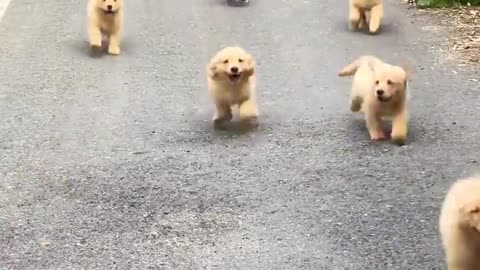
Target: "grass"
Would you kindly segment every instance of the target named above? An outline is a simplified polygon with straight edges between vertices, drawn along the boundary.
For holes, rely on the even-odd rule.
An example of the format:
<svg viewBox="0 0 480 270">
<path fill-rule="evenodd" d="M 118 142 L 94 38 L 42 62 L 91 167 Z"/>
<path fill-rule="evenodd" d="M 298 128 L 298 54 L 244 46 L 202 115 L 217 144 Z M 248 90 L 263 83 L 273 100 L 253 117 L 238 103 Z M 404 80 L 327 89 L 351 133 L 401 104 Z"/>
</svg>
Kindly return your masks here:
<svg viewBox="0 0 480 270">
<path fill-rule="evenodd" d="M 480 0 L 416 0 L 417 5 L 420 7 L 428 7 L 433 8 L 444 7 L 448 7 L 461 5 L 465 5 L 480 6 Z"/>
</svg>

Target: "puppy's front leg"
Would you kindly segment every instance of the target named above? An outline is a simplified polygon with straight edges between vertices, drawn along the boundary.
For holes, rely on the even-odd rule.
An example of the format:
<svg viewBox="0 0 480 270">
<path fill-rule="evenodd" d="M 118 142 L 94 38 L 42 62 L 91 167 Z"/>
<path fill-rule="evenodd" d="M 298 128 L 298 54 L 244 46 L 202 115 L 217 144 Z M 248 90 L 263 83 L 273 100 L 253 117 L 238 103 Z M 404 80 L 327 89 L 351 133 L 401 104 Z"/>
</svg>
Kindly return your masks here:
<svg viewBox="0 0 480 270">
<path fill-rule="evenodd" d="M 88 29 L 89 41 L 91 49 L 96 52 L 96 51 L 100 51 L 102 46 L 102 34 L 100 29 L 96 24 L 92 23 L 90 23 Z"/>
<path fill-rule="evenodd" d="M 370 16 L 369 29 L 371 34 L 373 34 L 377 32 L 380 26 L 380 23 L 383 16 L 384 11 L 383 8 L 383 4 L 379 4 L 371 9 Z"/>
<path fill-rule="evenodd" d="M 359 22 L 361 18 L 361 11 L 356 7 L 352 5 L 350 6 L 349 17 L 349 28 L 352 32 L 353 31 L 357 30 Z"/>
<path fill-rule="evenodd" d="M 117 55 L 120 54 L 120 32 L 118 31 L 113 33 L 112 33 L 109 38 L 109 46 L 108 50 L 109 54 L 113 55 Z"/>
<path fill-rule="evenodd" d="M 232 113 L 230 105 L 225 103 L 220 102 L 216 104 L 216 111 L 213 120 L 215 129 L 216 128 L 223 128 L 225 123 L 231 120 L 233 116 L 232 117 Z"/>
<path fill-rule="evenodd" d="M 365 115 L 366 119 L 367 128 L 369 132 L 370 136 L 372 140 L 382 140 L 386 138 L 382 126 L 381 117 L 375 112 L 371 111 L 367 111 Z"/>
<path fill-rule="evenodd" d="M 241 103 L 239 106 L 239 117 L 241 122 L 249 122 L 253 125 L 257 125 L 258 111 L 257 105 L 255 101 L 251 98 L 249 98 Z"/>
<path fill-rule="evenodd" d="M 407 118 L 405 110 L 404 109 L 396 115 L 393 119 L 392 124 L 392 142 L 399 145 L 404 145 L 406 140 L 407 134 Z"/>
</svg>

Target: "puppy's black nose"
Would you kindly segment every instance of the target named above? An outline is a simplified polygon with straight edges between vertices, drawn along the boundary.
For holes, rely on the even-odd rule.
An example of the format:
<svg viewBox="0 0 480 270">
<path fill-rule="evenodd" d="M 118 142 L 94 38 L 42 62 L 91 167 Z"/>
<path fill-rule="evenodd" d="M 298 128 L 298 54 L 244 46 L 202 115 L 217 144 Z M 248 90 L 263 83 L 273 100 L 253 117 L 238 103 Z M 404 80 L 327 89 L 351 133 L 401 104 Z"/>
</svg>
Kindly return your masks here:
<svg viewBox="0 0 480 270">
<path fill-rule="evenodd" d="M 384 92 L 384 90 L 377 90 L 376 92 L 378 96 L 383 96 Z"/>
<path fill-rule="evenodd" d="M 107 5 L 107 9 L 110 10 L 112 10 L 112 5 Z"/>
<path fill-rule="evenodd" d="M 232 73 L 237 73 L 238 71 L 238 67 L 232 67 L 231 70 Z"/>
</svg>

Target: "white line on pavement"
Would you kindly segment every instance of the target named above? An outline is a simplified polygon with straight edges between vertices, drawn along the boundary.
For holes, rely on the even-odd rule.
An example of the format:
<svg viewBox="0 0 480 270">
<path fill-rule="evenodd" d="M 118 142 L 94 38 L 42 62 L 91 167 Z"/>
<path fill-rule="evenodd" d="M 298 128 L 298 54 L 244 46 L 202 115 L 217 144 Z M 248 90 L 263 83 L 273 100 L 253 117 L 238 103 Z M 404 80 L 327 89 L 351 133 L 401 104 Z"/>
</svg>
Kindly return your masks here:
<svg viewBox="0 0 480 270">
<path fill-rule="evenodd" d="M 2 18 L 11 0 L 0 0 L 0 22 Z"/>
</svg>

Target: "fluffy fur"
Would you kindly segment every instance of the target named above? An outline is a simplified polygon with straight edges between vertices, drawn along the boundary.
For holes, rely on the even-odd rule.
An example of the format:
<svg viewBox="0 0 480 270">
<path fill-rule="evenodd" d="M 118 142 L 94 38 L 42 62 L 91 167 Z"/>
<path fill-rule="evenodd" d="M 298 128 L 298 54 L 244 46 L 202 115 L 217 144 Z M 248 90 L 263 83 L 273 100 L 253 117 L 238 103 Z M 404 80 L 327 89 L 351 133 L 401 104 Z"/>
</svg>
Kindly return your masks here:
<svg viewBox="0 0 480 270">
<path fill-rule="evenodd" d="M 476 270 L 480 269 L 480 176 L 475 176 L 470 178 L 460 180 L 453 184 L 448 193 L 443 203 L 439 221 L 439 228 L 443 246 L 445 253 L 448 270 Z"/>
<path fill-rule="evenodd" d="M 207 69 L 207 76 L 208 88 L 212 99 L 216 107 L 216 111 L 213 119 L 215 127 L 221 127 L 232 119 L 232 106 L 238 105 L 240 121 L 250 123 L 256 124 L 258 113 L 255 94 L 256 81 L 255 68 L 255 61 L 253 56 L 240 47 L 226 47 L 218 52 L 212 58 L 208 64 Z"/>
<path fill-rule="evenodd" d="M 406 110 L 407 92 L 407 81 L 409 74 L 404 68 L 388 64 L 373 56 L 362 56 L 351 64 L 342 69 L 339 73 L 340 77 L 354 75 L 351 92 L 351 103 L 350 107 L 352 112 L 364 112 L 367 127 L 372 140 L 382 140 L 386 138 L 382 125 L 382 118 L 392 118 L 392 141 L 397 144 L 404 145 L 407 137 L 407 114 Z"/>
<path fill-rule="evenodd" d="M 89 0 L 88 5 L 88 28 L 89 42 L 91 47 L 94 52 L 100 51 L 102 47 L 102 38 L 104 34 L 109 41 L 109 45 L 108 50 L 109 54 L 116 55 L 120 54 L 120 49 L 121 33 L 124 13 L 123 8 L 123 0 Z"/>
<path fill-rule="evenodd" d="M 359 28 L 364 29 L 368 26 L 369 32 L 373 34 L 377 32 L 380 26 L 381 20 L 384 14 L 383 0 L 350 0 L 349 9 L 349 26 L 350 30 L 354 31 Z M 367 16 L 369 16 L 369 22 L 367 25 Z"/>
</svg>

